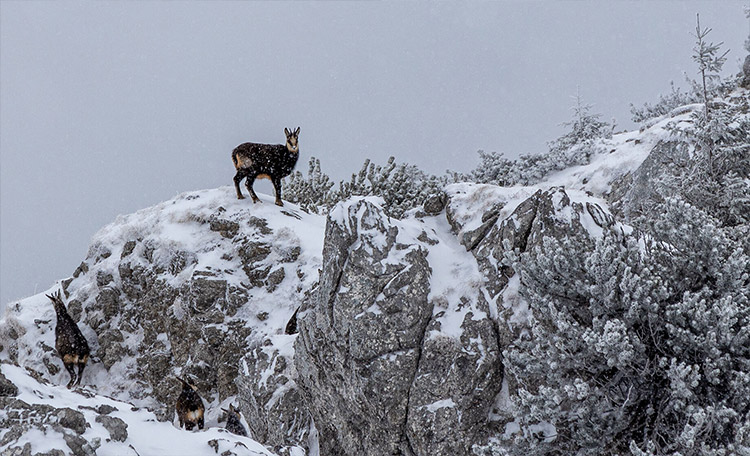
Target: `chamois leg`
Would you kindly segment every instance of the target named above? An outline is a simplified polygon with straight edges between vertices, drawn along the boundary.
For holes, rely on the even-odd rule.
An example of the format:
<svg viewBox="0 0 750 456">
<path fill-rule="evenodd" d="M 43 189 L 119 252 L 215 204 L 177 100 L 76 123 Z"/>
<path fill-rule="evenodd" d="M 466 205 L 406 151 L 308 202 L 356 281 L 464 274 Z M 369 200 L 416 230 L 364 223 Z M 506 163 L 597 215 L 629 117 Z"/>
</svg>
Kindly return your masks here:
<svg viewBox="0 0 750 456">
<path fill-rule="evenodd" d="M 85 363 L 78 363 L 78 377 L 76 382 L 75 385 L 76 386 L 80 385 L 82 378 L 82 374 L 86 365 Z"/>
<path fill-rule="evenodd" d="M 281 199 L 281 180 L 282 179 L 278 178 L 272 181 L 274 187 L 276 199 L 275 200 L 275 204 L 278 206 L 283 206 L 283 203 Z"/>
<path fill-rule="evenodd" d="M 71 389 L 74 384 L 76 380 L 76 375 L 74 363 L 64 363 L 64 366 L 69 373 L 71 377 L 69 383 L 65 386 L 69 389 Z"/>
<path fill-rule="evenodd" d="M 240 187 L 240 183 L 244 176 L 241 172 L 239 169 L 234 177 L 234 183 L 238 199 L 244 199 L 244 197 L 241 192 Z"/>
<path fill-rule="evenodd" d="M 258 203 L 261 202 L 256 193 L 254 192 L 253 185 L 257 175 L 249 175 L 246 181 L 246 186 L 254 203 Z"/>
<path fill-rule="evenodd" d="M 204 428 L 204 420 L 203 416 L 201 416 L 198 421 L 198 426 L 199 430 L 203 430 Z"/>
</svg>

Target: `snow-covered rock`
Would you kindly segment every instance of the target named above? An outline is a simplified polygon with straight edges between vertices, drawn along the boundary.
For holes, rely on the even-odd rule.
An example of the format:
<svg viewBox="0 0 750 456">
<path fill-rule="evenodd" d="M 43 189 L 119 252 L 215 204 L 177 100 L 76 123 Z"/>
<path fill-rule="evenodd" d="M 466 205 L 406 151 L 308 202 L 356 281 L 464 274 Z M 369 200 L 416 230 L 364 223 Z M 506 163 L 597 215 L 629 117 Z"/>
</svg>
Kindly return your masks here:
<svg viewBox="0 0 750 456">
<path fill-rule="evenodd" d="M 250 438 L 235 435 L 220 427 L 210 427 L 200 432 L 186 432 L 167 422 L 160 422 L 154 414 L 145 409 L 97 394 L 89 386 L 71 391 L 64 387 L 37 381 L 22 368 L 5 363 L 0 363 L 0 373 L 16 386 L 19 391 L 12 397 L 0 396 L 0 455 L 29 455 L 36 454 L 63 455 L 164 455 L 168 454 L 199 455 L 273 456 L 264 446 Z"/>
<path fill-rule="evenodd" d="M 544 237 L 582 236 L 597 239 L 610 229 L 627 236 L 631 231 L 622 218 L 642 213 L 657 192 L 650 177 L 664 171 L 663 155 L 669 155 L 667 124 L 689 119 L 691 107 L 653 121 L 638 131 L 614 135 L 588 164 L 561 170 L 535 186 L 506 188 L 465 182 L 450 185 L 399 221 L 388 217 L 379 198 L 356 197 L 338 204 L 326 217 L 305 213 L 291 203 L 281 209 L 263 194 L 264 205 L 236 200 L 231 187 L 185 193 L 158 205 L 119 218 L 95 235 L 87 256 L 73 274 L 46 292 L 63 288 L 69 310 L 93 349 L 80 390 L 64 390 L 68 378 L 54 349 L 55 312 L 44 293 L 9 304 L 0 325 L 0 427 L 0 452 L 41 453 L 56 450 L 78 454 L 204 454 L 277 454 L 295 456 L 361 454 L 449 455 L 471 454 L 472 448 L 517 430 L 510 408 L 516 389 L 513 379 L 504 378 L 502 352 L 511 342 L 526 335 L 529 307 L 519 292 L 521 281 L 505 258 L 509 251 L 524 252 L 542 245 Z M 206 431 L 189 433 L 175 425 L 174 404 L 181 387 L 174 375 L 191 377 L 207 404 Z M 238 405 L 253 440 L 223 433 L 221 406 Z M 285 334 L 287 323 L 298 308 L 298 334 Z"/>
</svg>

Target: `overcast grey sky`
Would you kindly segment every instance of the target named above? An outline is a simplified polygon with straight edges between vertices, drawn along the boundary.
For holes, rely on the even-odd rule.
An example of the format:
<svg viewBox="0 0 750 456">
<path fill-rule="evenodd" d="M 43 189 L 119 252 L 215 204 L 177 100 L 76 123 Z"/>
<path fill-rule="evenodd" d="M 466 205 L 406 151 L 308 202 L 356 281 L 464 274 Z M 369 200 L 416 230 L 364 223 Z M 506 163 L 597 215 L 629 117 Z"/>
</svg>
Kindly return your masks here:
<svg viewBox="0 0 750 456">
<path fill-rule="evenodd" d="M 116 217 L 157 203 L 184 191 L 230 185 L 233 171 L 229 153 L 237 144 L 248 141 L 282 143 L 284 127 L 301 127 L 299 170 L 306 172 L 309 156 L 320 157 L 324 171 L 339 181 L 358 169 L 366 157 L 383 164 L 390 154 L 437 174 L 447 169 L 467 171 L 477 164 L 477 149 L 505 152 L 508 156 L 545 151 L 545 143 L 562 134 L 578 85 L 583 98 L 608 120 L 616 118 L 619 128 L 630 128 L 629 103 L 640 104 L 668 91 L 670 79 L 682 84 L 684 71 L 694 77 L 695 67 L 690 58 L 696 12 L 714 31 L 709 38 L 731 49 L 725 72 L 737 72 L 749 26 L 740 1 L 411 3 L 27 2 L 1 1 L 0 6 L 0 305 L 45 289 L 57 279 L 69 276 L 84 257 L 92 234 Z M 271 187 L 264 183 L 259 190 L 269 194 Z"/>
</svg>

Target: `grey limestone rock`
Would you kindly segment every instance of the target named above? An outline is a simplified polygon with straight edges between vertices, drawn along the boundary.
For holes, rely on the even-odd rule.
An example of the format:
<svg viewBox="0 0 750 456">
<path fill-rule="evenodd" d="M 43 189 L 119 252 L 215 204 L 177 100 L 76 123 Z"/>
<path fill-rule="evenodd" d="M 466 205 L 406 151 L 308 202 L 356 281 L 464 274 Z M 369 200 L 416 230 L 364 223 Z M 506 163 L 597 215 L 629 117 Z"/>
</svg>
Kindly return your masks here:
<svg viewBox="0 0 750 456">
<path fill-rule="evenodd" d="M 655 206 L 666 197 L 671 196 L 674 192 L 669 186 L 670 180 L 666 178 L 674 167 L 680 167 L 689 160 L 689 153 L 684 143 L 673 141 L 660 141 L 653 148 L 648 156 L 635 171 L 619 203 L 614 205 L 616 212 L 627 220 L 643 215 L 650 215 Z"/>
<path fill-rule="evenodd" d="M 73 430 L 78 434 L 83 434 L 90 425 L 87 422 L 82 412 L 68 408 L 57 409 L 56 414 L 59 425 L 65 428 Z"/>
<path fill-rule="evenodd" d="M 18 395 L 18 390 L 17 386 L 8 379 L 0 371 L 0 397 L 8 397 L 8 396 L 12 397 Z"/>
<path fill-rule="evenodd" d="M 423 211 L 428 215 L 437 215 L 445 209 L 448 199 L 446 194 L 442 191 L 428 196 L 423 205 Z"/>
<path fill-rule="evenodd" d="M 295 347 L 295 361 L 298 373 L 298 383 L 320 434 L 321 454 L 335 455 L 352 454 L 374 455 L 395 454 L 406 445 L 406 421 L 411 385 L 418 366 L 424 332 L 432 315 L 432 307 L 428 301 L 430 269 L 426 259 L 426 251 L 418 246 L 402 246 L 397 243 L 398 228 L 391 223 L 380 208 L 364 199 L 343 208 L 343 220 L 328 220 L 323 253 L 323 268 L 319 287 L 309 302 L 303 304 L 298 320 L 299 332 Z M 400 249 L 400 262 L 383 262 L 392 252 Z"/>
<path fill-rule="evenodd" d="M 495 397 L 501 390 L 503 378 L 502 349 L 499 345 L 495 324 L 490 318 L 468 312 L 461 326 L 463 331 L 459 339 L 440 336 L 430 336 L 432 329 L 439 325 L 435 319 L 431 321 L 424 339 L 419 364 L 410 393 L 407 421 L 407 433 L 411 451 L 418 455 L 440 455 L 471 454 L 472 445 L 487 439 L 490 431 L 488 416 Z"/>
<path fill-rule="evenodd" d="M 99 415 L 94 419 L 105 427 L 109 433 L 112 440 L 120 442 L 124 442 L 128 436 L 127 427 L 129 425 L 119 418 L 105 415 Z"/>
<path fill-rule="evenodd" d="M 297 375 L 293 359 L 283 347 L 293 346 L 296 335 L 278 335 L 266 340 L 242 359 L 241 370 L 244 374 L 237 377 L 239 408 L 248 423 L 251 437 L 277 450 L 297 445 L 306 448 L 310 425 L 310 416 L 296 383 Z"/>
<path fill-rule="evenodd" d="M 399 225 L 388 218 L 379 207 L 364 199 L 341 207 L 329 218 L 326 230 L 320 286 L 303 305 L 298 318 L 299 335 L 295 346 L 295 361 L 300 389 L 320 434 L 321 453 L 330 455 L 361 454 L 445 455 L 470 454 L 472 444 L 487 439 L 490 429 L 489 412 L 502 386 L 502 356 L 495 322 L 490 318 L 489 304 L 480 297 L 476 313 L 469 311 L 461 325 L 461 336 L 457 338 L 440 335 L 442 311 L 434 313 L 437 305 L 430 296 L 431 267 L 427 259 L 427 246 L 436 244 L 436 240 L 421 236 L 407 244 L 399 242 Z"/>
</svg>

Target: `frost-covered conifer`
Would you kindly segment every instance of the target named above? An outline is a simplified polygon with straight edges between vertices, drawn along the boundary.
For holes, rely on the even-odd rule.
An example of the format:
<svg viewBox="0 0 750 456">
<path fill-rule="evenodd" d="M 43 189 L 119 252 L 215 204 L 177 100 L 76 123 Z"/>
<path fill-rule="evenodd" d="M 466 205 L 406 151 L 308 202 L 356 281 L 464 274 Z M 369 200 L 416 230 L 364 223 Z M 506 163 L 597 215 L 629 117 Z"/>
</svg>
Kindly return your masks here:
<svg viewBox="0 0 750 456">
<path fill-rule="evenodd" d="M 708 100 L 709 96 L 708 85 L 715 81 L 719 81 L 719 74 L 726 60 L 729 49 L 719 56 L 718 52 L 723 42 L 716 44 L 706 41 L 707 35 L 711 32 L 710 28 L 701 29 L 698 14 L 697 18 L 696 32 L 694 36 L 696 39 L 696 45 L 693 49 L 694 53 L 692 57 L 694 61 L 698 64 L 699 72 L 701 76 L 706 118 L 709 116 Z"/>
<path fill-rule="evenodd" d="M 574 112 L 573 120 L 561 124 L 571 129 L 566 134 L 548 144 L 549 149 L 547 153 L 535 155 L 522 155 L 516 160 L 509 160 L 500 153 L 479 151 L 480 159 L 480 165 L 462 178 L 466 180 L 482 183 L 490 183 L 502 186 L 523 185 L 531 185 L 539 182 L 552 172 L 575 166 L 589 163 L 592 156 L 598 152 L 601 138 L 611 138 L 612 129 L 611 125 L 600 120 L 601 115 L 591 113 L 591 105 L 582 103 L 580 96 L 576 96 L 576 105 L 572 108 Z"/>
<path fill-rule="evenodd" d="M 358 172 L 353 174 L 349 180 L 340 182 L 338 188 L 334 190 L 334 184 L 326 174 L 321 171 L 320 161 L 314 157 L 310 159 L 307 177 L 296 171 L 287 181 L 284 196 L 288 201 L 299 204 L 303 210 L 316 213 L 325 213 L 337 203 L 353 196 L 381 196 L 385 202 L 385 208 L 389 215 L 400 218 L 409 210 L 421 205 L 427 197 L 440 191 L 448 181 L 448 176 L 438 177 L 426 173 L 413 164 L 397 164 L 394 157 L 390 157 L 384 166 L 374 164 L 368 158 Z"/>
<path fill-rule="evenodd" d="M 671 174 L 663 177 L 659 183 L 664 189 L 664 193 L 676 193 L 691 204 L 701 208 L 719 220 L 723 225 L 734 226 L 750 224 L 750 119 L 747 114 L 747 101 L 742 102 L 719 100 L 713 103 L 714 108 L 709 118 L 702 113 L 694 113 L 691 117 L 691 121 L 671 126 L 672 136 L 690 151 L 688 160 L 670 168 Z"/>
<path fill-rule="evenodd" d="M 679 87 L 676 87 L 673 81 L 670 84 L 670 92 L 666 95 L 660 95 L 658 101 L 652 105 L 648 103 L 644 103 L 643 107 L 637 108 L 631 103 L 632 122 L 642 123 L 654 118 L 668 114 L 677 107 L 699 102 L 701 98 L 695 91 L 685 92 L 681 91 Z"/>
<path fill-rule="evenodd" d="M 515 435 L 514 454 L 551 454 L 613 455 L 617 454 L 692 455 L 747 454 L 750 450 L 750 257 L 719 222 L 697 208 L 679 200 L 667 200 L 660 217 L 641 238 L 611 232 L 595 243 L 588 238 L 546 239 L 540 249 L 508 258 L 521 276 L 521 290 L 531 307 L 530 337 L 521 337 L 504 352 L 506 372 L 517 384 L 516 414 L 522 431 Z"/>
<path fill-rule="evenodd" d="M 308 173 L 306 179 L 298 170 L 288 178 L 284 186 L 284 198 L 293 203 L 299 204 L 302 209 L 316 214 L 335 204 L 335 197 L 331 190 L 334 184 L 327 175 L 322 172 L 319 159 L 311 157 L 309 163 Z"/>
</svg>

